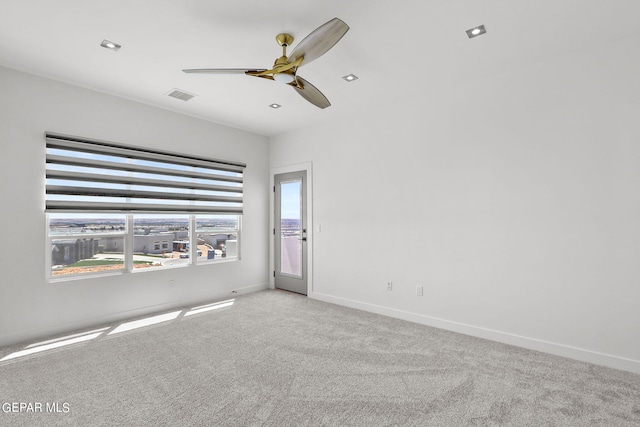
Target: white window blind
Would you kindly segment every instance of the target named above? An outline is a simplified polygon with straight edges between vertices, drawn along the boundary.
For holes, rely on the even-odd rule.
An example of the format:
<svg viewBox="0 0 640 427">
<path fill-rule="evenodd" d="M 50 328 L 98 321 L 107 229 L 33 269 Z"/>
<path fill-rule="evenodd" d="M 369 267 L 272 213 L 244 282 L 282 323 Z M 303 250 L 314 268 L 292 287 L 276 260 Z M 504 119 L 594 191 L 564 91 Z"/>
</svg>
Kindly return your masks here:
<svg viewBox="0 0 640 427">
<path fill-rule="evenodd" d="M 242 214 L 243 174 L 246 165 L 242 163 L 203 158 L 180 154 L 126 146 L 107 142 L 62 135 L 46 132 L 46 211 L 51 212 L 110 212 Z"/>
</svg>

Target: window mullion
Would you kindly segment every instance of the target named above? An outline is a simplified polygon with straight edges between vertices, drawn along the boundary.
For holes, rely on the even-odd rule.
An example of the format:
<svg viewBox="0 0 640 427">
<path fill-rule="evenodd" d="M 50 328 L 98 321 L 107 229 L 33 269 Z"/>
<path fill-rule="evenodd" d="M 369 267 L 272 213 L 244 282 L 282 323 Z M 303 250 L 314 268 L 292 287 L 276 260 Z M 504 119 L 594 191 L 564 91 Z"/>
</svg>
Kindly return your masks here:
<svg viewBox="0 0 640 427">
<path fill-rule="evenodd" d="M 124 258 L 124 266 L 126 272 L 133 272 L 133 258 L 134 238 L 134 234 L 133 215 L 129 213 L 126 217 L 126 225 L 127 233 L 125 237 Z"/>
<path fill-rule="evenodd" d="M 189 253 L 190 265 L 195 266 L 197 263 L 197 244 L 198 242 L 196 230 L 196 224 L 195 215 L 189 215 L 189 247 L 190 245 Z"/>
<path fill-rule="evenodd" d="M 46 277 L 45 275 L 47 281 L 51 281 L 53 276 L 52 271 L 52 266 L 53 262 L 52 257 L 52 244 L 53 238 L 52 240 L 50 229 L 49 230 L 50 217 L 48 213 L 45 213 L 46 223 L 46 227 L 47 241 L 45 259 L 46 260 L 45 265 Z"/>
</svg>

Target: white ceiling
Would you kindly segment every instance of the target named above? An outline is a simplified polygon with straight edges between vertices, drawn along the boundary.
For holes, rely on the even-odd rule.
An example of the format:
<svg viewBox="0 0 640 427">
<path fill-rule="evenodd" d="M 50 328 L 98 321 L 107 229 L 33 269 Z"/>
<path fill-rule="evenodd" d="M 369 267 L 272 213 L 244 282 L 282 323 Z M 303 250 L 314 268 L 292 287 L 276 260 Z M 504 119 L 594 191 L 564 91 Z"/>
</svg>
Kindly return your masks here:
<svg viewBox="0 0 640 427">
<path fill-rule="evenodd" d="M 418 97 L 430 102 L 461 83 L 480 81 L 483 75 L 500 72 L 624 38 L 640 36 L 640 1 L 636 0 L 327 0 L 269 1 L 247 0 L 231 1 L 209 0 L 0 0 L 0 65 L 78 85 L 269 136 L 374 108 L 379 105 L 402 102 L 407 97 Z M 182 68 L 269 68 L 282 51 L 274 40 L 277 33 L 288 32 L 296 38 L 290 52 L 303 37 L 334 16 L 342 19 L 352 28 L 330 52 L 297 72 L 325 93 L 333 105 L 323 111 L 305 101 L 292 88 L 270 81 L 239 75 L 186 75 Z M 187 102 L 165 96 L 173 87 L 199 95 Z M 484 23 L 488 34 L 469 41 L 464 30 Z M 104 38 L 123 46 L 116 52 L 99 47 Z M 340 78 L 351 72 L 360 78 L 349 84 Z M 276 111 L 267 106 L 274 102 L 284 106 Z"/>
</svg>

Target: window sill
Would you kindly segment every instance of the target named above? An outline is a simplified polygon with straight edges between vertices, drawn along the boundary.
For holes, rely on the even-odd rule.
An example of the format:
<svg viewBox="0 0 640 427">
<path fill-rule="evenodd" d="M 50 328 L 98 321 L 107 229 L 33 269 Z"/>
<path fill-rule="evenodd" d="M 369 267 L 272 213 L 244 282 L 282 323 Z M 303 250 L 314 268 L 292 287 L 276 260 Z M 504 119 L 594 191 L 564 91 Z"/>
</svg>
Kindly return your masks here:
<svg viewBox="0 0 640 427">
<path fill-rule="evenodd" d="M 198 261 L 195 265 L 199 266 L 204 265 L 211 265 L 227 263 L 239 261 L 241 259 L 238 257 L 234 257 L 232 258 L 220 258 L 212 260 L 206 260 Z"/>
<path fill-rule="evenodd" d="M 58 283 L 72 281 L 99 278 L 106 277 L 121 276 L 127 272 L 124 270 L 116 270 L 118 271 L 113 271 L 97 273 L 91 273 L 77 274 L 66 276 L 55 276 L 49 278 L 48 283 Z"/>
</svg>

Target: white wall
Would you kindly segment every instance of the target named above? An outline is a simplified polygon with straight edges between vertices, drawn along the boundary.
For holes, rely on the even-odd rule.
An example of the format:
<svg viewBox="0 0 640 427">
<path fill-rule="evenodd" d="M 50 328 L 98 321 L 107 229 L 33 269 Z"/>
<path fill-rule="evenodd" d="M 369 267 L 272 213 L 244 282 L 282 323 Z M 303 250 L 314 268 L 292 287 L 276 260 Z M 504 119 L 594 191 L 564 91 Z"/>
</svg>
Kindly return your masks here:
<svg viewBox="0 0 640 427">
<path fill-rule="evenodd" d="M 3 243 L 0 257 L 0 346 L 50 334 L 193 303 L 231 296 L 234 289 L 243 292 L 265 288 L 268 284 L 268 234 L 269 174 L 267 138 L 100 93 L 41 78 L 0 67 L 0 195 L 2 202 L 0 233 Z M 212 265 L 156 271 L 56 283 L 45 282 L 45 258 L 46 248 L 44 202 L 45 131 L 49 131 L 173 151 L 243 162 L 247 164 L 244 189 L 245 201 L 242 236 L 242 261 Z M 170 286 L 169 279 L 175 279 L 175 286 Z"/>
<path fill-rule="evenodd" d="M 395 104 L 376 106 L 341 120 L 271 138 L 271 168 L 308 161 L 313 162 L 314 222 L 321 232 L 314 231 L 314 282 L 313 297 L 480 336 L 628 370 L 640 372 L 640 88 L 637 39 L 625 39 L 611 45 L 503 72 L 499 75 L 472 77 L 456 86 L 433 90 L 433 83 L 415 79 L 416 91 Z M 424 286 L 424 297 L 416 297 L 416 286 Z M 393 292 L 385 291 L 388 280 L 393 281 Z"/>
</svg>

